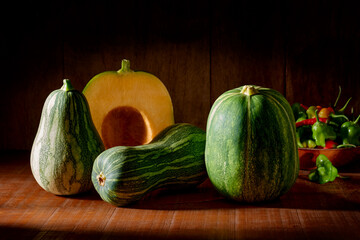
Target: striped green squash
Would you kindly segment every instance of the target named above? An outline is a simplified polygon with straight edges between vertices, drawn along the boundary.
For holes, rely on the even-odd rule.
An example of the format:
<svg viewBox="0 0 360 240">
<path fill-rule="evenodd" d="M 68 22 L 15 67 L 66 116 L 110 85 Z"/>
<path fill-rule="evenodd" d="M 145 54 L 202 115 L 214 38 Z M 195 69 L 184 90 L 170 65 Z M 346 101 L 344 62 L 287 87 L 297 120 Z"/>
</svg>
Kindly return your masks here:
<svg viewBox="0 0 360 240">
<path fill-rule="evenodd" d="M 248 202 L 257 202 L 275 199 L 287 192 L 292 186 L 297 178 L 299 169 L 299 161 L 295 133 L 295 123 L 291 108 L 286 99 L 277 91 L 256 86 L 244 86 L 225 92 L 215 101 L 208 116 L 205 159 L 208 175 L 215 188 L 223 195 L 234 200 Z"/>
<path fill-rule="evenodd" d="M 135 202 L 139 200 L 148 193 L 156 189 L 163 188 L 167 189 L 172 188 L 184 188 L 198 185 L 204 181 L 207 177 L 204 158 L 206 133 L 201 129 L 189 124 L 183 123 L 170 126 L 161 131 L 149 144 L 130 147 L 128 146 L 118 146 L 108 149 L 98 156 L 93 166 L 92 179 L 95 188 L 103 200 L 116 206 L 124 206 Z"/>
<path fill-rule="evenodd" d="M 43 107 L 39 128 L 32 147 L 30 162 L 33 175 L 40 186 L 47 191 L 57 195 L 71 195 L 86 191 L 92 188 L 91 175 L 94 159 L 105 149 L 98 133 L 93 124 L 87 102 L 83 94 L 73 88 L 69 80 L 65 79 L 62 88 L 54 91 L 49 95 Z"/>
</svg>

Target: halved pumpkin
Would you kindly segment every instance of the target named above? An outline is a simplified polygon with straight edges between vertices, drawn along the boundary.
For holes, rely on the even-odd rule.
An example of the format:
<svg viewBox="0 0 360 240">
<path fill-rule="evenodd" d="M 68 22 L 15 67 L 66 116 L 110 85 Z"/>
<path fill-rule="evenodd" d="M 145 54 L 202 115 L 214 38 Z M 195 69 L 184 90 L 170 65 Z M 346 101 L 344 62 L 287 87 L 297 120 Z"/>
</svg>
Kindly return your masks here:
<svg viewBox="0 0 360 240">
<path fill-rule="evenodd" d="M 146 144 L 150 142 L 160 131 L 174 123 L 173 105 L 169 93 L 163 83 L 155 76 L 149 73 L 140 71 L 134 71 L 130 69 L 130 61 L 123 59 L 121 70 L 115 71 L 107 71 L 99 74 L 93 77 L 84 88 L 83 93 L 87 98 L 94 124 L 100 135 L 106 148 L 110 148 L 116 146 L 133 146 Z"/>
</svg>

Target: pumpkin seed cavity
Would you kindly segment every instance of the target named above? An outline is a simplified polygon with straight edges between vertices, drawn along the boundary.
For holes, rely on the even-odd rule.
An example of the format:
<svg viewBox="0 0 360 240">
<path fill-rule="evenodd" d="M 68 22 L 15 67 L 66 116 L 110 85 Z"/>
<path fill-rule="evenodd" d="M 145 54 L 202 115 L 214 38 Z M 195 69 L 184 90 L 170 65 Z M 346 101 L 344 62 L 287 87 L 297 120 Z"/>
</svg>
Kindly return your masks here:
<svg viewBox="0 0 360 240">
<path fill-rule="evenodd" d="M 116 146 L 133 146 L 142 145 L 148 142 L 148 128 L 146 120 L 142 114 L 138 110 L 133 107 L 129 106 L 121 106 L 112 110 L 106 115 L 102 124 L 101 131 L 103 139 L 104 144 L 106 148 L 110 148 Z"/>
</svg>

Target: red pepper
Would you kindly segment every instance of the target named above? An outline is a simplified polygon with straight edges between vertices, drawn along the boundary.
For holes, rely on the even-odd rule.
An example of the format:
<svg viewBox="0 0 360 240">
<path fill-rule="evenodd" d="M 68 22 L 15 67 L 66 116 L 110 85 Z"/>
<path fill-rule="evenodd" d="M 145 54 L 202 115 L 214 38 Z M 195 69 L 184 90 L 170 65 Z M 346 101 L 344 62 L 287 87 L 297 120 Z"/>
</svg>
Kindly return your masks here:
<svg viewBox="0 0 360 240">
<path fill-rule="evenodd" d="M 300 106 L 304 108 L 306 110 L 310 107 L 303 105 L 305 104 L 300 104 Z"/>
<path fill-rule="evenodd" d="M 337 144 L 338 145 L 335 141 L 331 140 L 326 140 L 324 149 L 329 149 L 336 148 Z"/>
<path fill-rule="evenodd" d="M 296 127 L 298 127 L 306 125 L 312 125 L 317 121 L 316 118 L 310 118 L 312 119 L 307 119 L 297 122 L 296 123 Z M 328 119 L 326 118 L 319 118 L 319 121 L 322 122 L 326 123 Z"/>
</svg>

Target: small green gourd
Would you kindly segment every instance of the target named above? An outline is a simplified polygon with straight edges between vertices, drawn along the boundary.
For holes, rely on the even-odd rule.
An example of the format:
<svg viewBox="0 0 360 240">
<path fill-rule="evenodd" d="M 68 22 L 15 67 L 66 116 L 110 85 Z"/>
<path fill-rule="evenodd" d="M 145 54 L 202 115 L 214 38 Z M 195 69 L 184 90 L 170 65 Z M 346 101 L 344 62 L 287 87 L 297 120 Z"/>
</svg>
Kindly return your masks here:
<svg viewBox="0 0 360 240">
<path fill-rule="evenodd" d="M 206 134 L 203 130 L 195 126 L 184 123 L 180 123 L 167 127 L 156 136 L 149 144 L 136 146 L 119 146 L 108 149 L 98 156 L 94 163 L 92 175 L 92 180 L 95 188 L 103 200 L 116 206 L 124 206 L 134 203 L 152 191 L 159 188 L 168 189 L 174 189 L 193 187 L 198 185 L 204 181 L 207 177 L 204 157 Z"/>
<path fill-rule="evenodd" d="M 87 191 L 92 188 L 91 177 L 91 173 L 94 159 L 105 149 L 98 133 L 93 124 L 88 104 L 86 99 L 82 93 L 74 89 L 69 79 L 64 79 L 62 88 L 52 92 L 47 98 L 42 111 L 40 123 L 32 148 L 30 160 L 32 173 L 39 185 L 48 192 L 58 195 L 71 195 Z"/>
</svg>

